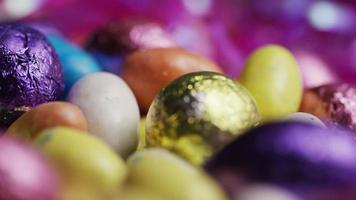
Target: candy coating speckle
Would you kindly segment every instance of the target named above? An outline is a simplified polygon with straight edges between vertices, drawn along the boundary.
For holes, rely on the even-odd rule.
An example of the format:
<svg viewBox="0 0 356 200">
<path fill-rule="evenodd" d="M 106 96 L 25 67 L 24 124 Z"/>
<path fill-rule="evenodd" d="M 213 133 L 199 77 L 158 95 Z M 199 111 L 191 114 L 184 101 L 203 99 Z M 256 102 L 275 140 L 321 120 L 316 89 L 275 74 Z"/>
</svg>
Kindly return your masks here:
<svg viewBox="0 0 356 200">
<path fill-rule="evenodd" d="M 93 134 L 99 137 L 117 151 L 121 156 L 126 157 L 136 149 L 138 144 L 138 128 L 140 117 L 139 109 L 135 98 L 132 92 L 125 82 L 117 76 L 113 74 L 105 72 L 97 72 L 85 76 L 76 83 L 69 92 L 68 101 L 78 106 L 84 114 L 88 122 L 88 131 Z"/>
<path fill-rule="evenodd" d="M 289 115 L 283 120 L 288 121 L 294 121 L 299 122 L 308 123 L 321 127 L 326 128 L 325 124 L 317 117 L 311 114 L 303 112 L 297 112 Z"/>
</svg>

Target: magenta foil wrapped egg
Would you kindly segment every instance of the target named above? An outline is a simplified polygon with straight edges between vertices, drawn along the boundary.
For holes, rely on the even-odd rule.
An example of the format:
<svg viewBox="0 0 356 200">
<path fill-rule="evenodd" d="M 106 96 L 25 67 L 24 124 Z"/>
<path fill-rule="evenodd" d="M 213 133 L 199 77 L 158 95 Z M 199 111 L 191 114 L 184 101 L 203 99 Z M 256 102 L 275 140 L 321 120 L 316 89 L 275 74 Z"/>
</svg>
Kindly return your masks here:
<svg viewBox="0 0 356 200">
<path fill-rule="evenodd" d="M 10 138 L 2 137 L 0 140 L 0 200 L 54 200 L 57 192 L 57 178 L 55 173 L 52 168 L 48 165 L 47 161 L 42 158 L 39 153 L 28 146 Z"/>
<path fill-rule="evenodd" d="M 14 120 L 13 112 L 22 111 L 42 103 L 55 100 L 60 96 L 63 88 L 63 78 L 61 66 L 53 48 L 48 42 L 43 34 L 31 28 L 17 24 L 0 24 L 0 112 L 0 126 L 7 126 Z"/>
<path fill-rule="evenodd" d="M 304 92 L 303 99 L 301 104 L 300 111 L 310 113 L 315 115 L 321 119 L 334 124 L 340 126 L 346 127 L 354 131 L 356 130 L 356 89 L 354 86 L 347 84 L 333 84 L 329 85 L 325 85 L 307 90 Z"/>
</svg>

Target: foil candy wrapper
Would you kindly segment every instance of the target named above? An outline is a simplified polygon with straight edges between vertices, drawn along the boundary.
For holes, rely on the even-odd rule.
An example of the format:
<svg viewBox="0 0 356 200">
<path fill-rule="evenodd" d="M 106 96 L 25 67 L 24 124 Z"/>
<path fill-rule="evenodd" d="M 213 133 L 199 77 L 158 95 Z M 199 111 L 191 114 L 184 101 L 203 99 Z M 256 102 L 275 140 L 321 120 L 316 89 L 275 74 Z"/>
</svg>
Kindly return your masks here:
<svg viewBox="0 0 356 200">
<path fill-rule="evenodd" d="M 304 95 L 300 110 L 306 112 L 313 114 L 326 121 L 338 125 L 350 128 L 352 130 L 356 131 L 356 88 L 350 85 L 346 84 L 334 84 L 330 85 L 325 85 L 308 90 L 304 94 Z"/>
<path fill-rule="evenodd" d="M 147 145 L 151 147 L 158 146 L 166 148 L 176 153 L 193 164 L 200 165 L 216 152 L 249 129 L 255 126 L 260 121 L 260 116 L 255 101 L 249 93 L 243 86 L 220 74 L 213 72 L 195 72 L 181 76 L 163 89 L 155 99 L 150 108 L 146 118 L 146 139 Z"/>
<path fill-rule="evenodd" d="M 0 110 L 5 113 L 8 111 L 14 111 L 24 107 L 32 107 L 45 102 L 56 100 L 60 95 L 63 89 L 63 78 L 61 66 L 53 47 L 47 41 L 44 35 L 33 29 L 28 27 L 16 24 L 0 24 Z"/>
</svg>

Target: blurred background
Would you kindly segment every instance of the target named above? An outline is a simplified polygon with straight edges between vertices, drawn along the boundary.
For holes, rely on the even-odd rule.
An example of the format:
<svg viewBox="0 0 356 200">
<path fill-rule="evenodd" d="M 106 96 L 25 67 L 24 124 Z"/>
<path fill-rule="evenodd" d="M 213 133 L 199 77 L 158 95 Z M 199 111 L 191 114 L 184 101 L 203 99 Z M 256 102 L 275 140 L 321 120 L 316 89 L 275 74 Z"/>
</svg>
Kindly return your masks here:
<svg viewBox="0 0 356 200">
<path fill-rule="evenodd" d="M 1 22 L 10 21 L 19 21 L 31 24 L 48 32 L 55 32 L 64 36 L 76 44 L 84 46 L 89 36 L 99 28 L 110 22 L 129 18 L 154 22 L 160 24 L 175 40 L 179 45 L 187 49 L 207 56 L 215 60 L 230 77 L 238 77 L 247 56 L 254 48 L 267 43 L 275 43 L 284 45 L 293 51 L 297 58 L 304 78 L 304 86 L 308 88 L 331 82 L 344 81 L 352 84 L 356 84 L 356 20 L 356 2 L 352 0 L 325 1 L 321 0 L 89 0 L 0 0 L 0 18 Z"/>
</svg>

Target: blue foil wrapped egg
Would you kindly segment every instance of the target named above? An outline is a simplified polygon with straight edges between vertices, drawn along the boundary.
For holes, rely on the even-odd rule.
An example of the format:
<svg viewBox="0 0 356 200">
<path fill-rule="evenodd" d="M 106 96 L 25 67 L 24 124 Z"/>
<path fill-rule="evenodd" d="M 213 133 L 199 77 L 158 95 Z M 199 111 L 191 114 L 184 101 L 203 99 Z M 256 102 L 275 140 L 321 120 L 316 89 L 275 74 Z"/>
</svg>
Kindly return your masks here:
<svg viewBox="0 0 356 200">
<path fill-rule="evenodd" d="M 86 75 L 90 73 L 97 72 L 101 71 L 101 67 L 91 55 L 62 37 L 55 35 L 46 36 L 55 49 L 57 53 L 63 69 L 65 87 L 63 96 L 66 96 L 70 89 L 74 84 L 76 82 L 81 78 Z"/>
</svg>

